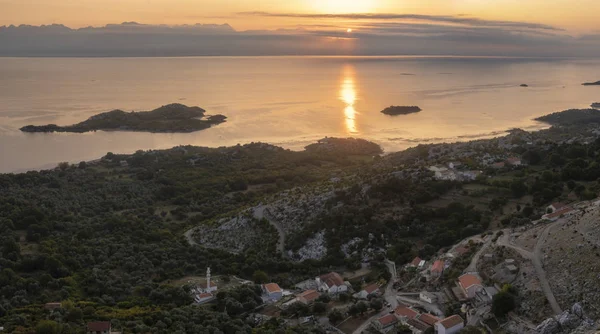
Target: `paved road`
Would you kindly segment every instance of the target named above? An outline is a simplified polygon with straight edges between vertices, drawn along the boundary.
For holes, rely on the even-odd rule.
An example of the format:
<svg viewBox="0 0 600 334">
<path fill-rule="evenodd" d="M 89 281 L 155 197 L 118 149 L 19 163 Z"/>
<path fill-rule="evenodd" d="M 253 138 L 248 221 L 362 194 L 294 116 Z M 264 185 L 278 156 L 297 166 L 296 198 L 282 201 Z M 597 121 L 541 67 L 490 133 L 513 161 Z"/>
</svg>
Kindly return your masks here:
<svg viewBox="0 0 600 334">
<path fill-rule="evenodd" d="M 470 264 L 469 265 L 465 270 L 464 272 L 477 272 L 477 264 L 482 255 L 486 250 L 491 243 L 491 241 L 493 238 L 490 234 L 488 237 L 487 235 L 487 239 L 485 242 L 479 250 L 473 257 Z"/>
<path fill-rule="evenodd" d="M 277 251 L 283 255 L 281 256 L 285 256 L 285 232 L 281 226 L 274 220 L 272 219 L 269 210 L 269 206 L 261 205 L 254 208 L 253 214 L 255 218 L 260 220 L 265 218 L 269 223 L 271 225 L 277 230 L 279 237 L 277 247 Z"/>
<path fill-rule="evenodd" d="M 386 259 L 385 262 L 392 277 L 386 286 L 384 291 L 383 298 L 392 305 L 389 308 L 384 306 L 383 310 L 370 318 L 366 321 L 353 332 L 353 334 L 359 334 L 366 330 L 371 324 L 371 322 L 387 314 L 389 314 L 390 310 L 394 310 L 398 305 L 397 295 L 395 289 L 392 287 L 396 280 L 395 263 Z"/>
<path fill-rule="evenodd" d="M 516 245 L 511 244 L 509 240 L 510 234 L 510 229 L 504 230 L 504 235 L 498 239 L 498 244 L 515 250 L 525 258 L 531 260 L 536 271 L 541 287 L 555 314 L 561 314 L 562 310 L 556 300 L 546 276 L 541 260 L 541 249 L 548 235 L 550 229 L 557 224 L 565 220 L 561 219 L 546 226 L 536 244 L 534 252 L 531 252 Z"/>
</svg>

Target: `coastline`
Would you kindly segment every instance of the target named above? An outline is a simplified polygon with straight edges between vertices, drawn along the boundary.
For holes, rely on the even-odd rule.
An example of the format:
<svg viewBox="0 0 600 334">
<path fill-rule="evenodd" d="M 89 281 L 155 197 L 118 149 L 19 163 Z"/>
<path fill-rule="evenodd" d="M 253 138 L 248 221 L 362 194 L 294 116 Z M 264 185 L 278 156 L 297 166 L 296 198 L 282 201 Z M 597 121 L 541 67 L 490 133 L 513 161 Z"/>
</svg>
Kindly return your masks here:
<svg viewBox="0 0 600 334">
<path fill-rule="evenodd" d="M 419 145 L 438 144 L 445 143 L 450 144 L 492 139 L 504 137 L 510 134 L 511 130 L 520 129 L 529 132 L 535 132 L 551 128 L 551 125 L 540 122 L 536 122 L 539 124 L 522 127 L 488 132 L 479 134 L 432 138 L 410 138 L 396 137 L 388 138 L 384 141 L 371 138 L 368 136 L 350 136 L 354 138 L 366 139 L 373 142 L 381 146 L 383 150 L 383 156 L 402 152 Z M 312 144 L 325 137 L 334 137 L 339 135 L 333 134 L 328 135 L 315 135 L 308 138 L 296 138 L 296 139 L 268 141 L 249 140 L 245 142 L 240 142 L 239 145 L 243 145 L 255 142 L 262 142 L 294 151 L 302 151 L 305 146 Z M 45 163 L 36 167 L 26 168 L 20 168 L 15 170 L 0 172 L 0 175 L 5 174 L 18 174 L 33 171 L 41 171 L 55 169 L 60 161 L 51 162 Z M 90 159 L 75 159 L 67 162 L 71 164 L 76 164 L 82 161 L 88 164 L 94 164 L 101 161 L 101 155 Z M 236 145 L 190 145 L 199 147 L 216 148 L 235 146 Z M 113 153 L 117 154 L 130 155 L 135 153 L 137 150 L 121 151 L 115 150 Z M 185 145 L 177 145 L 169 147 L 144 150 L 145 151 L 151 151 L 166 150 Z M 398 147 L 399 143 L 405 143 L 402 149 L 389 150 L 385 147 Z M 101 130 L 98 132 L 127 132 L 125 131 L 107 131 Z M 161 134 L 169 134 L 167 133 L 158 133 Z"/>
</svg>

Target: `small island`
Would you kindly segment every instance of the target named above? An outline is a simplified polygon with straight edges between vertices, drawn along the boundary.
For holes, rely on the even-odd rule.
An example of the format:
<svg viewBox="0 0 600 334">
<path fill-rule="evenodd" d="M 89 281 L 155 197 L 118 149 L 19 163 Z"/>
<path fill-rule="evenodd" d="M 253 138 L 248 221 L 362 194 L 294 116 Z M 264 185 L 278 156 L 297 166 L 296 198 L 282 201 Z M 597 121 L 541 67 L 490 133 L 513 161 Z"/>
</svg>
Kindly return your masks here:
<svg viewBox="0 0 600 334">
<path fill-rule="evenodd" d="M 570 125 L 581 124 L 596 123 L 600 123 L 600 110 L 594 109 L 570 109 L 563 111 L 554 113 L 536 118 L 535 120 L 553 125 Z"/>
<path fill-rule="evenodd" d="M 597 82 L 592 82 L 584 83 L 581 85 L 587 86 L 591 86 L 600 85 L 600 81 L 595 81 Z"/>
<path fill-rule="evenodd" d="M 529 87 L 529 85 L 527 84 L 521 84 L 520 87 Z"/>
<path fill-rule="evenodd" d="M 397 115 L 404 115 L 413 113 L 417 113 L 423 110 L 420 107 L 416 106 L 391 106 L 381 111 L 381 113 L 394 116 Z"/>
<path fill-rule="evenodd" d="M 115 110 L 93 116 L 85 121 L 73 125 L 65 126 L 61 126 L 53 124 L 37 126 L 35 125 L 28 125 L 19 129 L 24 132 L 65 132 L 82 133 L 99 130 L 114 131 L 131 131 L 161 133 L 187 133 L 202 130 L 221 123 L 225 122 L 227 117 L 223 115 L 215 115 L 211 116 L 205 115 L 205 110 L 198 107 L 191 107 L 181 104 L 169 104 L 151 111 L 127 112 L 120 110 Z"/>
<path fill-rule="evenodd" d="M 591 107 L 595 109 L 600 109 L 600 102 L 595 102 L 597 103 L 593 103 L 592 102 Z"/>
</svg>

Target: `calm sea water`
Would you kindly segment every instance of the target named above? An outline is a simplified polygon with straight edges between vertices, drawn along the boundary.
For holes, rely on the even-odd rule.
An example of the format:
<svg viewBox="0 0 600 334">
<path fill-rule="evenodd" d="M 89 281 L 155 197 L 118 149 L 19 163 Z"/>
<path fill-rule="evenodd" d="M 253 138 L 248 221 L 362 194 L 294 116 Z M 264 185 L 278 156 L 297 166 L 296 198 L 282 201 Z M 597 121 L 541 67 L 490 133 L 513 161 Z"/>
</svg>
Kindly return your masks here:
<svg viewBox="0 0 600 334">
<path fill-rule="evenodd" d="M 325 136 L 366 138 L 381 144 L 389 153 L 423 142 L 457 141 L 498 135 L 511 128 L 539 129 L 546 126 L 531 120 L 537 116 L 569 108 L 585 107 L 600 100 L 600 87 L 583 87 L 581 82 L 600 80 L 600 60 L 557 60 L 395 57 L 390 58 L 268 57 L 264 58 L 0 58 L 0 173 L 55 166 L 60 161 L 76 162 L 95 159 L 109 152 L 130 153 L 140 149 L 161 149 L 187 144 L 214 147 L 261 141 L 296 149 Z M 97 113 L 119 108 L 125 110 L 148 110 L 173 102 L 203 107 L 210 113 L 222 113 L 229 117 L 228 122 L 207 130 L 188 134 L 157 134 L 101 131 L 87 134 L 24 134 L 17 129 L 28 124 L 71 124 L 84 120 Z M 393 117 L 384 115 L 379 112 L 388 105 L 418 105 L 423 109 L 422 113 Z M 518 87 L 523 83 L 529 84 L 529 88 Z"/>
</svg>

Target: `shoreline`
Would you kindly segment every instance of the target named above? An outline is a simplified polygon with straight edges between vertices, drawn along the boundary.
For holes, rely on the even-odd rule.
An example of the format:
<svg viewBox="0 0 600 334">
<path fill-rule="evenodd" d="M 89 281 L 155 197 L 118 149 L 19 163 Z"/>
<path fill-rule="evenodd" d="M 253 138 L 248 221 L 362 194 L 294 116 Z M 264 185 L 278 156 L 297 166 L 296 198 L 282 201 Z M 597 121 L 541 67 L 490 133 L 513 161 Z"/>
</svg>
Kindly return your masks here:
<svg viewBox="0 0 600 334">
<path fill-rule="evenodd" d="M 550 129 L 551 125 L 539 121 L 539 125 L 531 125 L 523 127 L 515 127 L 503 130 L 489 131 L 491 132 L 469 135 L 463 135 L 447 137 L 419 138 L 386 138 L 385 142 L 392 143 L 399 143 L 403 142 L 407 144 L 404 148 L 395 150 L 387 150 L 383 140 L 374 139 L 367 136 L 343 136 L 331 134 L 329 135 L 316 135 L 310 138 L 300 138 L 281 141 L 271 141 L 249 140 L 245 142 L 239 142 L 238 145 L 245 145 L 254 142 L 258 142 L 265 143 L 294 151 L 303 151 L 305 146 L 312 144 L 325 137 L 352 138 L 358 138 L 367 140 L 378 144 L 383 150 L 382 156 L 402 152 L 419 145 L 439 144 L 444 143 L 448 144 L 461 143 L 505 137 L 513 130 L 518 129 L 528 132 L 535 132 Z M 55 169 L 61 161 L 45 163 L 37 167 L 25 168 L 21 168 L 4 172 L 0 172 L 0 175 L 5 174 L 20 174 L 30 172 L 37 172 Z M 231 147 L 237 145 L 200 145 L 182 144 L 164 148 L 141 149 L 145 151 L 156 151 L 167 150 L 181 146 L 186 146 L 203 147 L 217 149 L 223 147 Z M 71 164 L 77 164 L 82 161 L 88 164 L 94 164 L 101 161 L 101 156 L 90 159 L 80 159 L 68 161 Z M 121 152 L 116 150 L 112 152 L 121 155 L 129 155 L 133 154 L 140 149 L 136 149 L 131 151 Z M 151 133 L 154 134 L 169 134 L 167 133 Z M 110 131 L 98 130 L 106 132 L 116 132 Z M 127 132 L 125 131 L 115 131 L 118 132 Z M 102 156 L 108 153 L 104 152 Z"/>
</svg>

